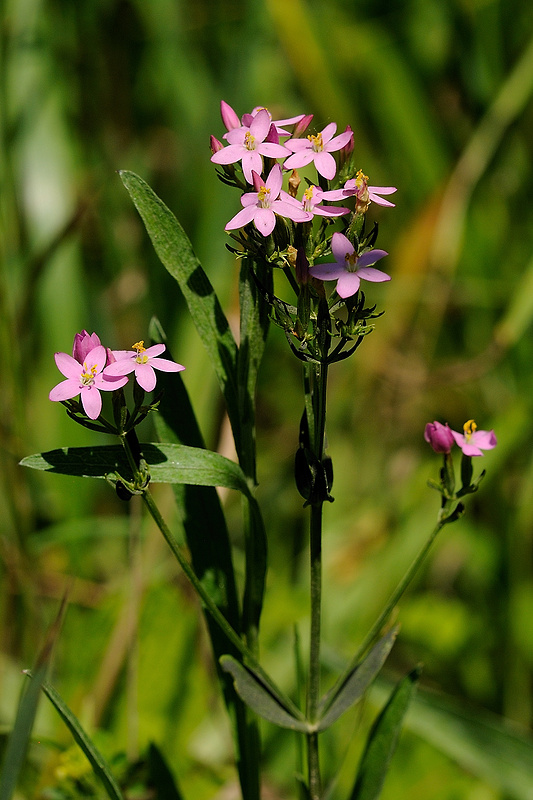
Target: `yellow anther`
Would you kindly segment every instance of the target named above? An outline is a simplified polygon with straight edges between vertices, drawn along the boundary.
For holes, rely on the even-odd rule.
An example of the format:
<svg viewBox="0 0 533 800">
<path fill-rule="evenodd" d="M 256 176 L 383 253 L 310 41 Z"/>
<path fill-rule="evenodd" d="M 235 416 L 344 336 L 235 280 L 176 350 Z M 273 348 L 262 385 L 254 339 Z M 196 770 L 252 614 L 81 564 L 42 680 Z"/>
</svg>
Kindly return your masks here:
<svg viewBox="0 0 533 800">
<path fill-rule="evenodd" d="M 463 427 L 464 431 L 464 434 L 467 439 L 470 439 L 473 434 L 477 429 L 477 425 L 473 419 L 466 421 Z"/>
<path fill-rule="evenodd" d="M 356 266 L 358 258 L 358 256 L 356 252 L 351 253 L 347 252 L 345 255 L 345 259 L 346 265 L 349 271 L 353 271 L 349 268 Z"/>
<path fill-rule="evenodd" d="M 132 349 L 137 351 L 138 355 L 139 354 L 147 349 L 144 346 L 144 340 L 142 340 L 132 345 Z"/>
<path fill-rule="evenodd" d="M 312 199 L 313 195 L 313 191 L 315 187 L 311 186 L 309 186 L 304 192 L 304 200 L 310 201 Z"/>
<path fill-rule="evenodd" d="M 367 176 L 363 173 L 361 169 L 359 169 L 356 175 L 356 185 L 360 186 L 361 185 L 368 182 L 368 176 Z"/>
<path fill-rule="evenodd" d="M 93 365 L 92 367 L 88 368 L 86 362 L 84 362 L 83 367 L 83 371 L 81 375 L 81 378 L 84 384 L 88 384 L 92 382 L 98 371 L 97 365 Z"/>
<path fill-rule="evenodd" d="M 265 207 L 269 205 L 270 189 L 263 185 L 260 188 L 258 192 L 258 203 Z"/>
<path fill-rule="evenodd" d="M 308 135 L 308 139 L 311 143 L 314 151 L 319 152 L 323 150 L 323 146 L 322 133 L 320 132 L 315 135 Z"/>
<path fill-rule="evenodd" d="M 255 137 L 249 132 L 251 131 L 247 131 L 245 135 L 244 142 L 245 147 L 249 150 L 254 150 L 255 148 Z"/>
</svg>

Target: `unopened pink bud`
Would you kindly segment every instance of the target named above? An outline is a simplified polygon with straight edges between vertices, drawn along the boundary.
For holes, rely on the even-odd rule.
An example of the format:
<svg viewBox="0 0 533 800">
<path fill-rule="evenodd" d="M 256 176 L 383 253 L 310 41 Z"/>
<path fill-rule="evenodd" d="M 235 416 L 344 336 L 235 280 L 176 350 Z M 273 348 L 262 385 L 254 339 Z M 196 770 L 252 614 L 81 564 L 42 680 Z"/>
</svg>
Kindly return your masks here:
<svg viewBox="0 0 533 800">
<path fill-rule="evenodd" d="M 100 339 L 94 331 L 91 335 L 84 329 L 81 333 L 77 333 L 74 338 L 72 354 L 73 358 L 81 364 L 84 362 L 89 352 L 101 344 Z"/>
<path fill-rule="evenodd" d="M 222 142 L 212 135 L 210 137 L 210 147 L 212 154 L 214 154 L 222 149 L 223 149 L 224 146 Z"/>
<path fill-rule="evenodd" d="M 279 135 L 275 125 L 271 124 L 270 128 L 265 140 L 267 142 L 279 145 Z"/>
<path fill-rule="evenodd" d="M 435 452 L 440 453 L 449 453 L 454 443 L 454 437 L 451 430 L 448 425 L 444 425 L 435 420 L 433 423 L 428 423 L 425 428 L 424 436 L 425 440 L 429 443 Z"/>
<path fill-rule="evenodd" d="M 241 123 L 236 113 L 231 106 L 222 100 L 221 103 L 221 114 L 222 120 L 225 126 L 228 131 L 236 128 L 240 127 Z"/>
<path fill-rule="evenodd" d="M 305 132 L 309 126 L 313 118 L 313 114 L 305 115 L 296 125 L 292 134 L 292 138 L 297 138 L 301 136 Z"/>
</svg>

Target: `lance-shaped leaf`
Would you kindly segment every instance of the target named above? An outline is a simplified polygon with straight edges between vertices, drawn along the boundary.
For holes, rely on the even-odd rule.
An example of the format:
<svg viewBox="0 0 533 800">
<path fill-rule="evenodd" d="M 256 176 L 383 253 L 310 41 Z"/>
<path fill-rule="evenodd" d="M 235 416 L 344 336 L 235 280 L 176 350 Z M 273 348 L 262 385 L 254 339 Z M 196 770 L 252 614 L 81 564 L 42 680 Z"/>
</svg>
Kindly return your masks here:
<svg viewBox="0 0 533 800">
<path fill-rule="evenodd" d="M 225 399 L 236 442 L 237 452 L 240 452 L 240 423 L 236 374 L 237 346 L 216 294 L 193 250 L 190 241 L 175 216 L 147 184 L 137 175 L 128 171 L 120 171 L 119 175 L 142 219 L 158 256 L 165 267 L 178 283 L 196 328 L 211 360 Z"/>
<path fill-rule="evenodd" d="M 340 685 L 336 685 L 324 696 L 319 707 L 320 717 L 317 730 L 321 731 L 331 726 L 343 713 L 360 700 L 381 669 L 394 643 L 398 631 L 397 627 L 390 630 L 370 651 L 364 660 L 344 679 Z"/>
<path fill-rule="evenodd" d="M 232 675 L 236 691 L 243 701 L 256 713 L 261 717 L 281 727 L 302 732 L 309 732 L 312 728 L 302 714 L 295 716 L 282 700 L 274 695 L 251 670 L 237 661 L 233 657 L 226 655 L 219 660 L 224 670 Z"/>
<path fill-rule="evenodd" d="M 405 714 L 415 690 L 420 673 L 420 669 L 416 668 L 405 677 L 394 690 L 389 700 L 378 716 L 370 732 L 360 764 L 356 781 L 349 800 L 377 800 L 381 792 L 390 761 L 395 751 Z"/>
<path fill-rule="evenodd" d="M 250 498 L 250 490 L 246 479 L 239 465 L 219 454 L 205 449 L 169 443 L 143 443 L 141 447 L 143 456 L 148 465 L 152 483 L 187 484 L 202 486 L 218 486 L 238 490 Z M 128 480 L 132 477 L 130 466 L 124 451 L 120 445 L 105 445 L 103 446 L 61 448 L 26 457 L 20 463 L 24 466 L 57 474 L 104 479 L 117 473 Z"/>
<path fill-rule="evenodd" d="M 56 690 L 48 682 L 42 682 L 42 689 L 54 706 L 69 729 L 74 739 L 86 756 L 105 790 L 110 800 L 124 800 L 121 792 L 106 761 L 94 743 L 85 731 L 77 718 L 64 702 Z M 36 680 L 28 670 L 26 673 L 31 679 Z"/>
</svg>

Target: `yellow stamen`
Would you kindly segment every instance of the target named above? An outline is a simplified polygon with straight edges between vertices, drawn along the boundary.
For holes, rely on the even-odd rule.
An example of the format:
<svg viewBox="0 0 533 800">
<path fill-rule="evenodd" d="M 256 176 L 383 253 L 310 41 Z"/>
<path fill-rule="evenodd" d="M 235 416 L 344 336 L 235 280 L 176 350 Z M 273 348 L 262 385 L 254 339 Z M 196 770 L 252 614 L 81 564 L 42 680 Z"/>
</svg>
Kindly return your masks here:
<svg viewBox="0 0 533 800">
<path fill-rule="evenodd" d="M 147 349 L 144 346 L 144 340 L 142 340 L 132 345 L 132 349 L 137 351 L 138 355 L 139 354 Z"/>
<path fill-rule="evenodd" d="M 352 268 L 356 267 L 358 256 L 355 251 L 352 253 L 345 253 L 345 260 L 348 271 L 356 271 Z"/>
<path fill-rule="evenodd" d="M 368 183 L 368 176 L 367 176 L 363 173 L 361 169 L 359 169 L 356 175 L 355 182 L 356 180 L 356 184 L 359 188 L 363 183 Z"/>
<path fill-rule="evenodd" d="M 323 150 L 323 146 L 322 133 L 320 132 L 315 135 L 308 135 L 307 139 L 311 142 L 314 152 L 320 152 Z"/>
<path fill-rule="evenodd" d="M 248 130 L 245 135 L 244 142 L 246 149 L 251 150 L 255 150 L 255 138 Z"/>
<path fill-rule="evenodd" d="M 92 367 L 88 368 L 85 361 L 83 367 L 83 371 L 81 375 L 82 382 L 87 386 L 93 382 L 97 372 L 97 365 L 93 365 Z"/>
<path fill-rule="evenodd" d="M 477 425 L 473 419 L 466 421 L 463 427 L 465 436 L 468 441 L 471 437 L 477 429 Z"/>
<path fill-rule="evenodd" d="M 260 188 L 258 192 L 258 203 L 263 207 L 269 207 L 270 189 L 263 185 Z"/>
<path fill-rule="evenodd" d="M 313 195 L 313 191 L 314 187 L 310 185 L 304 192 L 304 199 L 308 201 L 312 200 Z"/>
</svg>

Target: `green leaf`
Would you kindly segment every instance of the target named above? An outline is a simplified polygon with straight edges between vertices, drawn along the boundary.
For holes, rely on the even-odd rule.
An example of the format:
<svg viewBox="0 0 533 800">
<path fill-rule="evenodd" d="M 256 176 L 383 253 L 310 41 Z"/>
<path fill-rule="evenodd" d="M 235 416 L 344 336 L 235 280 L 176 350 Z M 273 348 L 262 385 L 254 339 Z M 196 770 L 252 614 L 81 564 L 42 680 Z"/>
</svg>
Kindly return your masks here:
<svg viewBox="0 0 533 800">
<path fill-rule="evenodd" d="M 239 465 L 219 454 L 204 449 L 182 445 L 165 443 L 157 444 L 145 443 L 141 445 L 143 456 L 148 464 L 152 481 L 156 483 L 187 484 L 202 486 L 219 486 L 238 490 L 249 498 L 250 490 L 247 481 Z M 20 462 L 23 466 L 59 474 L 103 479 L 116 473 L 127 479 L 131 478 L 131 470 L 123 448 L 119 445 L 105 445 L 103 446 L 62 448 L 26 457 Z"/>
<path fill-rule="evenodd" d="M 394 690 L 389 700 L 377 718 L 369 735 L 364 753 L 361 760 L 356 781 L 350 800 L 377 800 L 381 792 L 390 761 L 394 753 L 406 711 L 414 693 L 421 669 L 417 668 L 408 674 L 398 685 Z"/>
<path fill-rule="evenodd" d="M 172 774 L 159 748 L 155 744 L 150 743 L 148 754 L 148 766 L 149 770 L 148 781 L 148 788 L 153 790 L 156 798 L 163 798 L 166 800 L 182 800 L 182 795 L 179 790 Z"/>
<path fill-rule="evenodd" d="M 357 665 L 345 678 L 340 685 L 336 684 L 323 698 L 319 707 L 320 717 L 317 730 L 322 731 L 329 727 L 347 710 L 361 698 L 381 669 L 395 641 L 398 631 L 397 627 L 390 630 L 370 651 L 364 660 Z"/>
<path fill-rule="evenodd" d="M 169 209 L 140 177 L 129 171 L 120 171 L 119 174 L 144 223 L 156 252 L 164 266 L 177 282 L 188 306 L 192 319 L 211 360 L 223 393 L 236 442 L 237 452 L 240 452 L 240 425 L 236 370 L 238 349 L 228 323 L 212 285 L 203 270 L 181 225 Z"/>
<path fill-rule="evenodd" d="M 233 657 L 226 655 L 219 660 L 224 670 L 232 675 L 236 691 L 243 701 L 258 715 L 280 727 L 302 732 L 307 732 L 313 729 L 301 714 L 299 719 L 291 713 L 284 705 L 260 680 L 250 669 L 236 661 Z"/>
<path fill-rule="evenodd" d="M 42 682 L 42 689 L 52 703 L 71 732 L 74 739 L 89 761 L 96 775 L 102 784 L 110 800 L 123 800 L 123 797 L 106 761 L 85 731 L 76 717 L 68 707 L 54 688 L 48 682 Z M 32 680 L 36 680 L 28 670 L 27 674 Z"/>
</svg>

